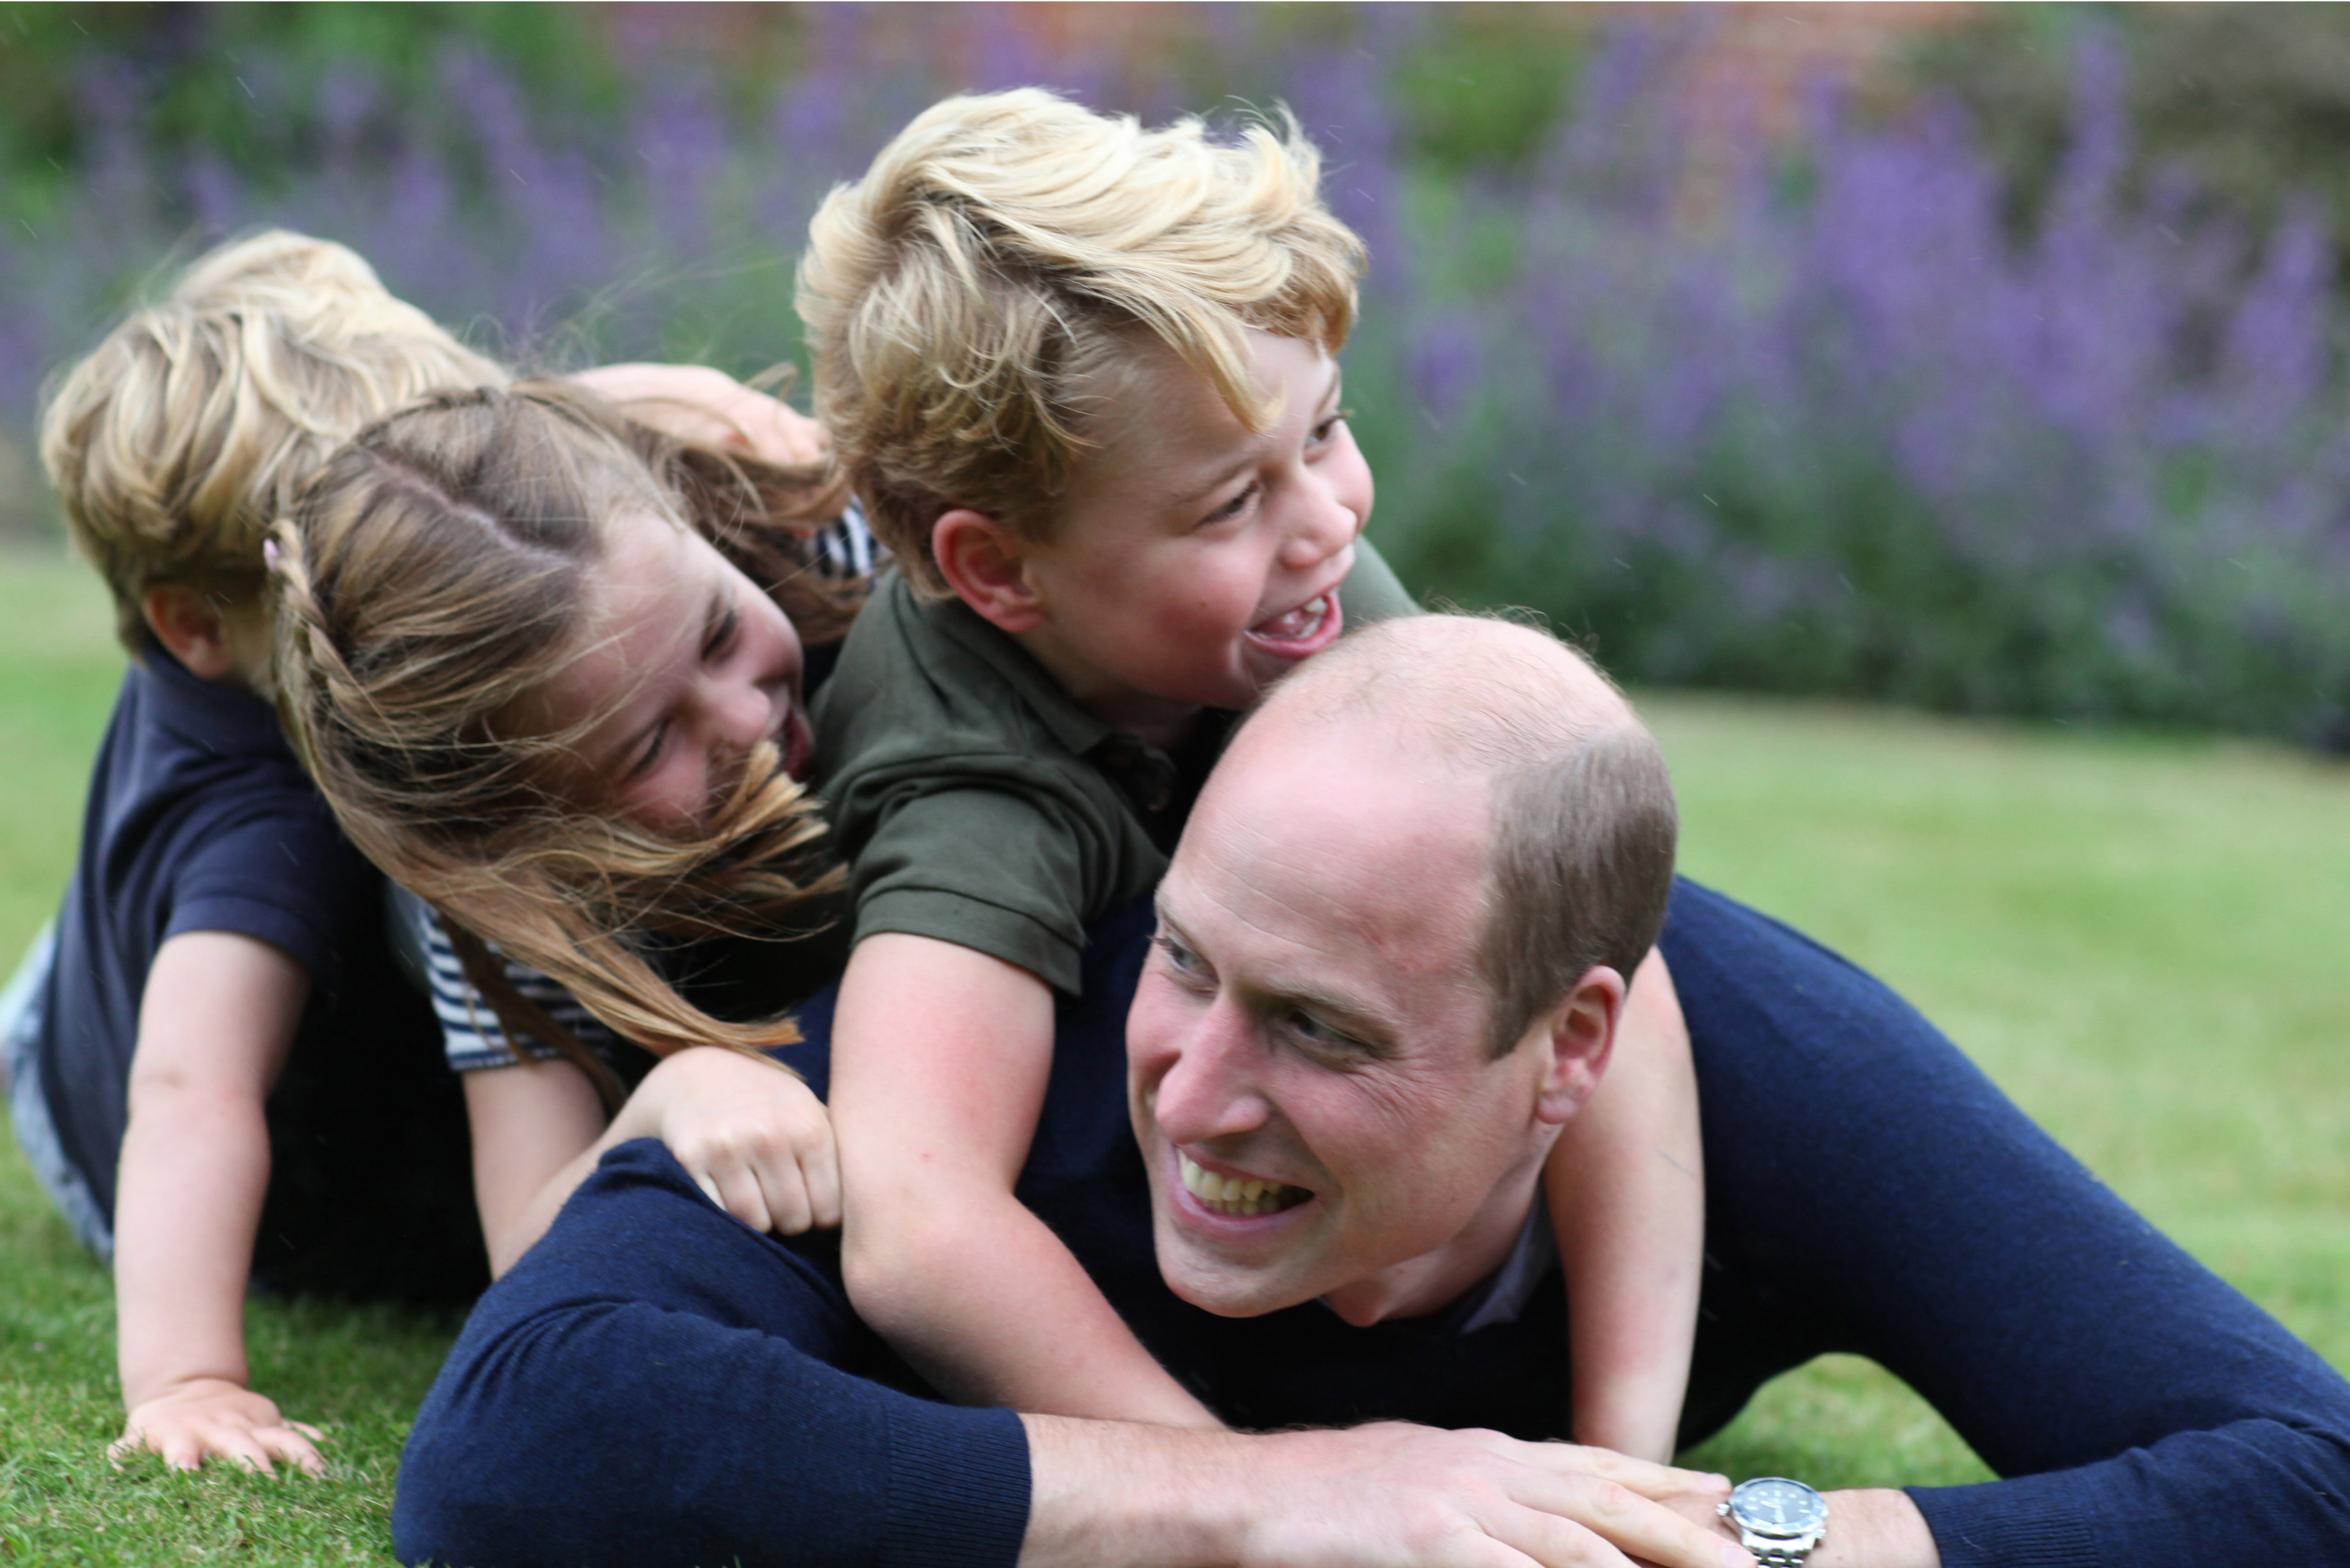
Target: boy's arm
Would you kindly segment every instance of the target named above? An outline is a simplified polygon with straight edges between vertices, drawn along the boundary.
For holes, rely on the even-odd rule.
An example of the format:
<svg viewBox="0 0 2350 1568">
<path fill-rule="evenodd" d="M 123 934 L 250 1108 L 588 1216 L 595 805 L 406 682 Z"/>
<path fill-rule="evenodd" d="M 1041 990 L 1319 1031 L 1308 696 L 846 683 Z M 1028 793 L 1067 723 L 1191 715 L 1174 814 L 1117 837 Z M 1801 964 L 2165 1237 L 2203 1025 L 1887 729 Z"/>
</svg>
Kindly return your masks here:
<svg viewBox="0 0 2350 1568">
<path fill-rule="evenodd" d="M 271 1161 L 264 1106 L 298 1025 L 311 983 L 305 966 L 268 942 L 229 931 L 191 931 L 169 939 L 157 953 L 144 990 L 129 1090 L 129 1120 L 120 1152 L 115 1218 L 119 1370 L 129 1418 L 113 1455 L 151 1449 L 175 1468 L 194 1469 L 207 1457 L 228 1457 L 266 1471 L 280 1459 L 315 1475 L 324 1470 L 313 1428 L 284 1420 L 273 1401 L 246 1388 L 244 1302 Z"/>
<path fill-rule="evenodd" d="M 961 1403 L 1009 1406 L 1024 1411 L 1213 1428 L 1215 1418 L 1149 1356 L 1057 1237 L 1013 1196 L 1045 1096 L 1055 1038 L 1053 992 L 1028 971 L 953 942 L 888 931 L 858 942 L 839 991 L 833 1041 L 831 1105 L 838 1132 L 845 1200 L 844 1270 L 857 1312 L 942 1392 Z"/>
<path fill-rule="evenodd" d="M 1591 1100 L 1559 1137 L 1545 1168 L 1545 1192 L 1562 1257 L 1569 1309 L 1575 1438 L 1660 1462 L 1673 1454 L 1693 1342 L 1704 1235 L 1704 1194 L 1696 1084 L 1687 1030 L 1661 952 L 1652 950 L 1637 973 L 1619 1022 L 1611 1062 Z"/>
</svg>

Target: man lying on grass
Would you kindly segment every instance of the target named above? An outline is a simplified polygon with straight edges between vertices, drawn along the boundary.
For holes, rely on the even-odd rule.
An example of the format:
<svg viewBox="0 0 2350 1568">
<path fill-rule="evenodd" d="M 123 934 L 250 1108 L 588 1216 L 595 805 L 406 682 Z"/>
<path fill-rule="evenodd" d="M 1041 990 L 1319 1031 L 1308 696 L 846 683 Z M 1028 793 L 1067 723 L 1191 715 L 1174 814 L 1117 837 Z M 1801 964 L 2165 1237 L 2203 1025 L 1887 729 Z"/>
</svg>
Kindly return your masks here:
<svg viewBox="0 0 2350 1568">
<path fill-rule="evenodd" d="M 2350 1561 L 2350 1386 L 2265 1315 L 2164 1240 L 2037 1130 L 1923 1020 L 1868 977 L 1789 930 L 1670 874 L 1670 801 L 1652 744 L 1618 697 L 1568 650 L 1523 628 L 1419 617 L 1367 630 L 1309 663 L 1242 731 L 1204 790 L 1156 902 L 1097 928 L 1081 998 L 1062 1003 L 1051 1086 L 1020 1186 L 1156 1355 L 1234 1426 L 1352 1428 L 1239 1436 L 933 1404 L 848 1310 L 830 1241 L 756 1235 L 708 1200 L 657 1144 L 622 1146 L 476 1311 L 413 1428 L 393 1522 L 411 1563 L 1745 1563 L 1868 1566 Z M 2002 1481 L 1828 1496 L 1782 1481 L 1732 1500 L 1711 1479 L 1537 1440 L 1565 1428 L 1563 1302 L 1535 1180 L 1547 1147 L 1604 1071 L 1629 973 L 1659 919 L 1694 1046 L 1703 1104 L 1709 1228 L 1704 1304 L 1682 1439 L 1717 1431 L 1765 1379 L 1829 1350 L 1872 1356 L 1932 1400 Z M 818 1002 L 787 1056 L 821 1087 L 828 1016 Z"/>
</svg>

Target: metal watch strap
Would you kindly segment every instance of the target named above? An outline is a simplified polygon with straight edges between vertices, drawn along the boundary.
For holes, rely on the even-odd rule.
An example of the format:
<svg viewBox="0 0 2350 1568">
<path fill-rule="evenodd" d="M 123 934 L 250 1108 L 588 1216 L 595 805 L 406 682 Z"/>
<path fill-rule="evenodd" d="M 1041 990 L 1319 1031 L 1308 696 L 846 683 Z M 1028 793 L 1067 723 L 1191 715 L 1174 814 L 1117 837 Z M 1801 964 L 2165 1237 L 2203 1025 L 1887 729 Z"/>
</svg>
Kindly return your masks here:
<svg viewBox="0 0 2350 1568">
<path fill-rule="evenodd" d="M 1747 1548 L 1763 1568 L 1804 1568 L 1807 1559 L 1816 1542 L 1796 1543 L 1760 1542 L 1747 1544 Z"/>
</svg>

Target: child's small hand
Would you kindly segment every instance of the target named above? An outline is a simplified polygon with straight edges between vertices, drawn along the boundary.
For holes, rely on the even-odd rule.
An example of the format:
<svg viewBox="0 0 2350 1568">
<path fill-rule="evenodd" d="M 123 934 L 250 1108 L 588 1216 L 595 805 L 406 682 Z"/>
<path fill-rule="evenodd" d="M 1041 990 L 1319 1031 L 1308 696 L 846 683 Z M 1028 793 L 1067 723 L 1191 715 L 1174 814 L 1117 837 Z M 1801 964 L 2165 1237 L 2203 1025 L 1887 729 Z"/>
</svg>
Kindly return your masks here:
<svg viewBox="0 0 2350 1568">
<path fill-rule="evenodd" d="M 599 367 L 577 373 L 569 379 L 617 405 L 632 419 L 678 438 L 727 449 L 774 465 L 794 466 L 821 460 L 827 445 L 820 425 L 772 397 L 754 389 L 713 369 L 702 366 L 627 363 Z"/>
<path fill-rule="evenodd" d="M 710 1199 L 753 1229 L 789 1235 L 840 1223 L 840 1182 L 831 1120 L 824 1106 L 799 1078 L 767 1062 L 721 1047 L 695 1047 L 669 1056 L 650 1074 L 632 1102 L 653 1117 L 652 1127 Z"/>
<path fill-rule="evenodd" d="M 143 1401 L 130 1411 L 122 1436 L 108 1448 L 108 1458 L 118 1466 L 129 1456 L 143 1450 L 155 1452 L 174 1469 L 195 1470 L 208 1458 L 222 1458 L 265 1473 L 274 1473 L 272 1459 L 283 1460 L 311 1477 L 325 1474 L 326 1463 L 314 1444 L 324 1439 L 318 1429 L 306 1423 L 285 1420 L 273 1401 L 226 1379 L 200 1378 Z"/>
</svg>

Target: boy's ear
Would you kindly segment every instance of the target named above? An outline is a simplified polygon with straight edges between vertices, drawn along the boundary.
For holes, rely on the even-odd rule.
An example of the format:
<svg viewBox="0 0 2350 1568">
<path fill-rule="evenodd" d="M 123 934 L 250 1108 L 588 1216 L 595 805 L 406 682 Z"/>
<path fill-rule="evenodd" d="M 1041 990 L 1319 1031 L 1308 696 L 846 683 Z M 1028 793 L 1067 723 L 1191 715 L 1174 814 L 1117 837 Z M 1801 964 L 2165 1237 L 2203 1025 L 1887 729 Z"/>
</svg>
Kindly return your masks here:
<svg viewBox="0 0 2350 1568">
<path fill-rule="evenodd" d="M 1596 965 L 1583 975 L 1565 999 L 1535 1021 L 1529 1033 L 1538 1035 L 1543 1073 L 1535 1113 L 1541 1121 L 1556 1125 L 1573 1118 L 1596 1090 L 1610 1057 L 1627 991 L 1626 980 L 1613 968 Z"/>
<path fill-rule="evenodd" d="M 143 618 L 160 642 L 192 674 L 208 680 L 219 680 L 236 672 L 237 667 L 223 610 L 203 590 L 184 585 L 164 584 L 146 587 L 140 599 Z"/>
<path fill-rule="evenodd" d="M 983 618 L 1008 634 L 1033 629 L 1043 619 L 1043 602 L 1028 577 L 1021 542 L 1003 524 L 968 507 L 946 511 L 934 524 L 931 539 L 933 557 L 951 590 Z"/>
</svg>

